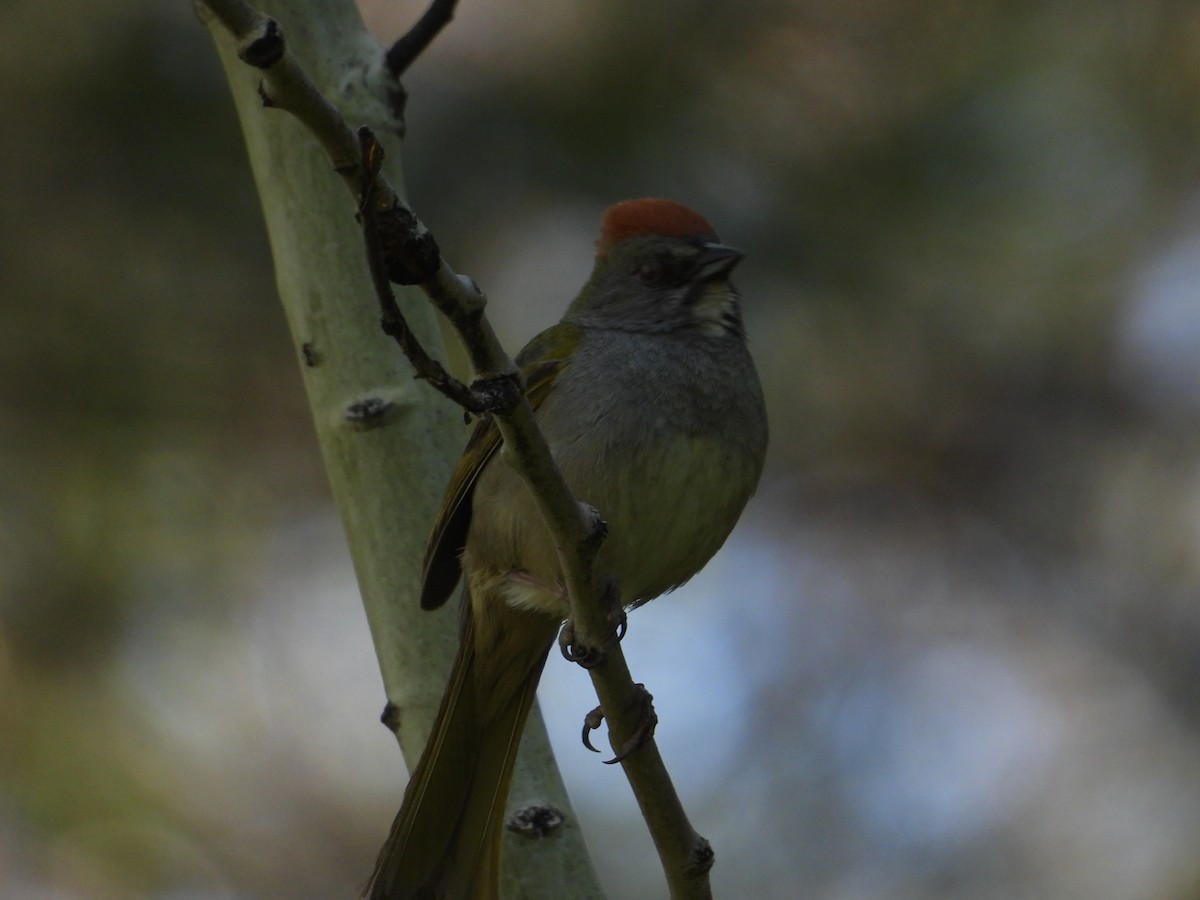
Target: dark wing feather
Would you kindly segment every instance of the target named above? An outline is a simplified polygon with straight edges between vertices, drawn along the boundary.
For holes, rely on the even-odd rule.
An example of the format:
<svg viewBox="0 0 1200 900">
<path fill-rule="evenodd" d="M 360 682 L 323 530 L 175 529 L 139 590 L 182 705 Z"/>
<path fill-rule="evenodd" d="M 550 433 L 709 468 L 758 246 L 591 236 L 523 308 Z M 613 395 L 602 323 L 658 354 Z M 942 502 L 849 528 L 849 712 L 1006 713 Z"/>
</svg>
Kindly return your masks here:
<svg viewBox="0 0 1200 900">
<path fill-rule="evenodd" d="M 473 490 L 480 474 L 501 445 L 501 436 L 491 416 L 483 416 L 475 426 L 449 483 L 428 541 L 423 566 L 420 600 L 423 609 L 434 609 L 446 602 L 461 577 L 460 556 L 465 545 L 471 519 Z M 569 364 L 582 333 L 576 326 L 560 323 L 540 333 L 521 351 L 516 360 L 525 377 L 527 398 L 535 411 L 550 393 L 560 372 Z"/>
</svg>

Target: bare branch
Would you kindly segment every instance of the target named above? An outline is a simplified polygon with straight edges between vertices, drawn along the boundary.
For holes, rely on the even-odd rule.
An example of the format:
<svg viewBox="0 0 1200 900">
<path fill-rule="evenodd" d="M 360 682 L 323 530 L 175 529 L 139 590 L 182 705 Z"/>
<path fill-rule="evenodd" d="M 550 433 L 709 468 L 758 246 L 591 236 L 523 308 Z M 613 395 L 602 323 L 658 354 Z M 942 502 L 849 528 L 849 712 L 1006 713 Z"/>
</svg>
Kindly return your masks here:
<svg viewBox="0 0 1200 900">
<path fill-rule="evenodd" d="M 394 276 L 390 276 L 387 256 L 381 231 L 381 210 L 373 201 L 374 183 L 381 169 L 384 150 L 367 126 L 361 126 L 358 132 L 363 163 L 360 169 L 360 189 L 358 217 L 362 226 L 371 278 L 381 310 L 381 326 L 383 331 L 395 340 L 416 371 L 416 377 L 423 379 L 445 396 L 472 413 L 485 412 L 488 407 L 485 398 L 449 374 L 440 363 L 428 354 L 408 325 L 392 290 Z"/>
<path fill-rule="evenodd" d="M 385 59 L 387 67 L 394 77 L 400 78 L 440 32 L 452 20 L 458 0 L 433 0 L 426 11 L 407 33 L 397 40 L 387 53 Z"/>
<path fill-rule="evenodd" d="M 276 21 L 242 0 L 198 0 L 210 10 L 235 39 L 239 58 L 264 73 L 259 89 L 264 105 L 286 110 L 307 126 L 331 159 L 334 168 L 353 190 L 356 184 L 359 155 L 356 137 L 345 123 L 337 107 L 327 100 L 308 77 L 288 50 L 282 30 Z"/>
</svg>

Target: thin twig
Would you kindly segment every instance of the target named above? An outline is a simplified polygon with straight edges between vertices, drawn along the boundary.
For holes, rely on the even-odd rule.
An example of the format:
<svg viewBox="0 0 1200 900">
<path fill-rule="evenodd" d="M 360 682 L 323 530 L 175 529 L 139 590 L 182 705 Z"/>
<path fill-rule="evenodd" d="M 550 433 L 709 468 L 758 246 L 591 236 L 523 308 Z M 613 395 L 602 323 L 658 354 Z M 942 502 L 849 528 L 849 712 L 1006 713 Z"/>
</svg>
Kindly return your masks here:
<svg viewBox="0 0 1200 900">
<path fill-rule="evenodd" d="M 386 53 L 385 60 L 388 69 L 395 78 L 399 79 L 448 23 L 452 20 L 458 0 L 432 0 L 430 5 L 419 19 L 406 34 L 399 38 Z"/>
<path fill-rule="evenodd" d="M 477 414 L 487 410 L 486 398 L 449 374 L 440 363 L 429 355 L 409 326 L 396 300 L 388 270 L 388 263 L 380 231 L 379 207 L 374 203 L 374 185 L 382 166 L 384 150 L 368 126 L 361 126 L 358 132 L 363 163 L 360 169 L 360 192 L 358 204 L 358 218 L 362 225 L 367 258 L 372 281 L 380 307 L 382 330 L 394 339 L 413 366 L 417 377 L 426 381 L 442 394 L 468 411 Z"/>
</svg>

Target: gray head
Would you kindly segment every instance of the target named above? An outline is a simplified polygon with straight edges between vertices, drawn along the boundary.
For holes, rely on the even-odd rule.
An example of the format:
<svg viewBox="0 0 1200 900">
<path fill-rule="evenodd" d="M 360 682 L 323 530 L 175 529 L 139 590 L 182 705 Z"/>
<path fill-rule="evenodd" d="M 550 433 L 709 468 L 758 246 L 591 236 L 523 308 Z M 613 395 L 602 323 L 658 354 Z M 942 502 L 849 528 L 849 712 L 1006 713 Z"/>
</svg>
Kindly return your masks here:
<svg viewBox="0 0 1200 900">
<path fill-rule="evenodd" d="M 685 329 L 716 338 L 744 338 L 738 296 L 728 277 L 744 253 L 721 243 L 711 224 L 689 208 L 671 200 L 651 198 L 621 202 L 605 212 L 592 276 L 566 313 L 565 321 L 584 326 L 631 331 L 665 332 Z"/>
</svg>

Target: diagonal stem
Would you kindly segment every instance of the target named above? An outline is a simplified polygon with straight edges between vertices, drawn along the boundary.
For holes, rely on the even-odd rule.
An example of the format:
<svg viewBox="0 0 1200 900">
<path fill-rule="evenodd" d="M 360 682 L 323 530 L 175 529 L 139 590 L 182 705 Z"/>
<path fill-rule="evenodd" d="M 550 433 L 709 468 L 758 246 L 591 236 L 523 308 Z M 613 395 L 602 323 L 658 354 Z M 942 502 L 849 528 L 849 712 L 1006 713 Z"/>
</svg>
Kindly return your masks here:
<svg viewBox="0 0 1200 900">
<path fill-rule="evenodd" d="M 452 20 L 458 0 L 434 0 L 421 17 L 406 34 L 399 38 L 386 53 L 385 60 L 388 69 L 396 79 L 400 78 L 447 24 Z"/>
</svg>

